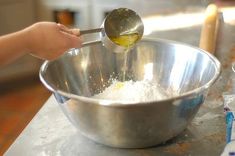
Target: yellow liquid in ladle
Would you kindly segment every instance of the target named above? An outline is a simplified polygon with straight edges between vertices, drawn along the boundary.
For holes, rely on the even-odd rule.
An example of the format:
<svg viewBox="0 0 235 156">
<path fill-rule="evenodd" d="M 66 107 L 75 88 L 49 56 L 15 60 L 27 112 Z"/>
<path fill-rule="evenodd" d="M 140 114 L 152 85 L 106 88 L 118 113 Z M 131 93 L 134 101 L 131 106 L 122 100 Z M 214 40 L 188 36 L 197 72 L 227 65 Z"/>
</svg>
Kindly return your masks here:
<svg viewBox="0 0 235 156">
<path fill-rule="evenodd" d="M 110 37 L 111 40 L 117 44 L 121 46 L 127 47 L 128 48 L 132 46 L 139 40 L 140 36 L 138 33 L 134 33 L 130 34 L 127 34 L 121 35 L 117 37 Z"/>
</svg>

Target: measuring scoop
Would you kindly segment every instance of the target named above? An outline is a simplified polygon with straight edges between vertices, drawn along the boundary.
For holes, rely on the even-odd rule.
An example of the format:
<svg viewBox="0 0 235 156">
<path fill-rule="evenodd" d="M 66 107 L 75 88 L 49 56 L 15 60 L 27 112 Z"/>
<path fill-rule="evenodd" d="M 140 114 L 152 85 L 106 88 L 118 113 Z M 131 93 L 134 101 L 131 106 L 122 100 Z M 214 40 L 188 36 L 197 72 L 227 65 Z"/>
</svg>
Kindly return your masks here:
<svg viewBox="0 0 235 156">
<path fill-rule="evenodd" d="M 102 42 L 105 47 L 112 51 L 117 53 L 124 52 L 132 48 L 135 44 L 137 42 L 142 38 L 144 30 L 144 26 L 142 21 L 140 17 L 135 11 L 125 8 L 117 8 L 119 9 L 115 9 L 109 13 L 103 22 L 101 28 L 96 29 L 84 30 L 80 31 L 80 35 L 82 35 L 92 33 L 100 32 L 101 36 L 101 40 L 95 41 L 86 42 L 82 44 L 82 46 L 86 46 L 88 45 Z"/>
</svg>

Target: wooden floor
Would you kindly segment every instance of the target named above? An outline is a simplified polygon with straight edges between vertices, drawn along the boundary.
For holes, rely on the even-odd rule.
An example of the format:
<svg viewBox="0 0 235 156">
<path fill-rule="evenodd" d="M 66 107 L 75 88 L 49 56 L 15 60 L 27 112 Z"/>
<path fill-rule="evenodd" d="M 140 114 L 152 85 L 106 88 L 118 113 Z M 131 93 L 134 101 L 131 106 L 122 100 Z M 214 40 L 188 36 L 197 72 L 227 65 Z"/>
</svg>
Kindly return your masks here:
<svg viewBox="0 0 235 156">
<path fill-rule="evenodd" d="M 25 84 L 22 84 L 16 87 L 12 88 L 7 88 L 3 89 L 6 91 L 0 90 L 0 155 L 4 155 L 3 154 L 9 147 L 30 121 L 46 101 L 51 94 L 39 81 L 40 80 L 36 80 L 36 81 Z"/>
</svg>

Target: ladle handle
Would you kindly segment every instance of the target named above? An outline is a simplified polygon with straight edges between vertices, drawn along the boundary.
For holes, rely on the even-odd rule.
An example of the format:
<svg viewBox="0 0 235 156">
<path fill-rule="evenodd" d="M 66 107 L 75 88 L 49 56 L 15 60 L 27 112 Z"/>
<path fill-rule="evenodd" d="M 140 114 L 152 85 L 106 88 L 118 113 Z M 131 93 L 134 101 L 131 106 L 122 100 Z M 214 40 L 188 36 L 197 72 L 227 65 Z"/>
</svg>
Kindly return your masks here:
<svg viewBox="0 0 235 156">
<path fill-rule="evenodd" d="M 214 4 L 210 4 L 207 8 L 205 13 L 205 17 L 201 32 L 200 42 L 199 46 L 200 48 L 209 52 L 213 54 L 214 54 L 215 49 L 216 47 L 216 43 L 217 35 L 219 24 L 219 15 L 217 6 Z"/>
<path fill-rule="evenodd" d="M 102 28 L 98 28 L 96 29 L 82 30 L 80 31 L 80 35 L 82 35 L 92 33 L 101 32 L 102 30 Z"/>
<path fill-rule="evenodd" d="M 94 41 L 86 42 L 82 43 L 82 47 L 89 46 L 90 45 L 97 44 L 101 43 L 101 40 L 96 40 Z"/>
<path fill-rule="evenodd" d="M 80 31 L 80 35 L 88 34 L 93 33 L 101 32 L 102 30 L 102 28 L 96 28 L 96 29 L 82 30 Z M 101 43 L 101 40 L 96 40 L 94 41 L 90 41 L 82 43 L 82 47 L 89 46 L 90 45 L 97 44 Z"/>
</svg>

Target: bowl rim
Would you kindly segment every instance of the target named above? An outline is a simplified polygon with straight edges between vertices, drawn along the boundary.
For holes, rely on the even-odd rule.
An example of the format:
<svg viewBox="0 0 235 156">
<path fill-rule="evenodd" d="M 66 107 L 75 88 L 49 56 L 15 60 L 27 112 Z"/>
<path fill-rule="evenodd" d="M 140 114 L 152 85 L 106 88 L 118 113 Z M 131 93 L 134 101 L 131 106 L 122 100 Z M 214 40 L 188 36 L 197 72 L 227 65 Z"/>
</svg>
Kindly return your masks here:
<svg viewBox="0 0 235 156">
<path fill-rule="evenodd" d="M 175 100 L 179 100 L 183 98 L 197 96 L 201 94 L 216 82 L 216 81 L 219 77 L 221 73 L 221 64 L 217 58 L 215 56 L 208 52 L 198 47 L 193 46 L 188 44 L 170 40 L 164 39 L 145 37 L 143 37 L 142 41 L 147 41 L 163 43 L 178 45 L 182 45 L 185 46 L 190 47 L 197 50 L 201 53 L 203 53 L 207 55 L 212 61 L 215 65 L 216 71 L 212 79 L 202 86 L 198 88 L 189 91 L 180 95 L 174 96 L 166 99 L 136 102 L 125 101 L 121 100 L 120 101 L 116 100 L 97 99 L 89 97 L 81 96 L 66 92 L 57 88 L 57 87 L 53 85 L 48 83 L 44 77 L 43 74 L 45 70 L 52 61 L 48 61 L 48 60 L 44 61 L 44 62 L 40 68 L 39 73 L 39 77 L 41 81 L 45 86 L 48 89 L 53 93 L 57 93 L 61 95 L 70 99 L 74 99 L 95 104 L 100 105 L 111 107 L 120 107 L 139 106 L 149 104 L 153 104 L 157 102 L 160 103 Z M 72 49 L 68 50 L 69 51 Z"/>
</svg>

